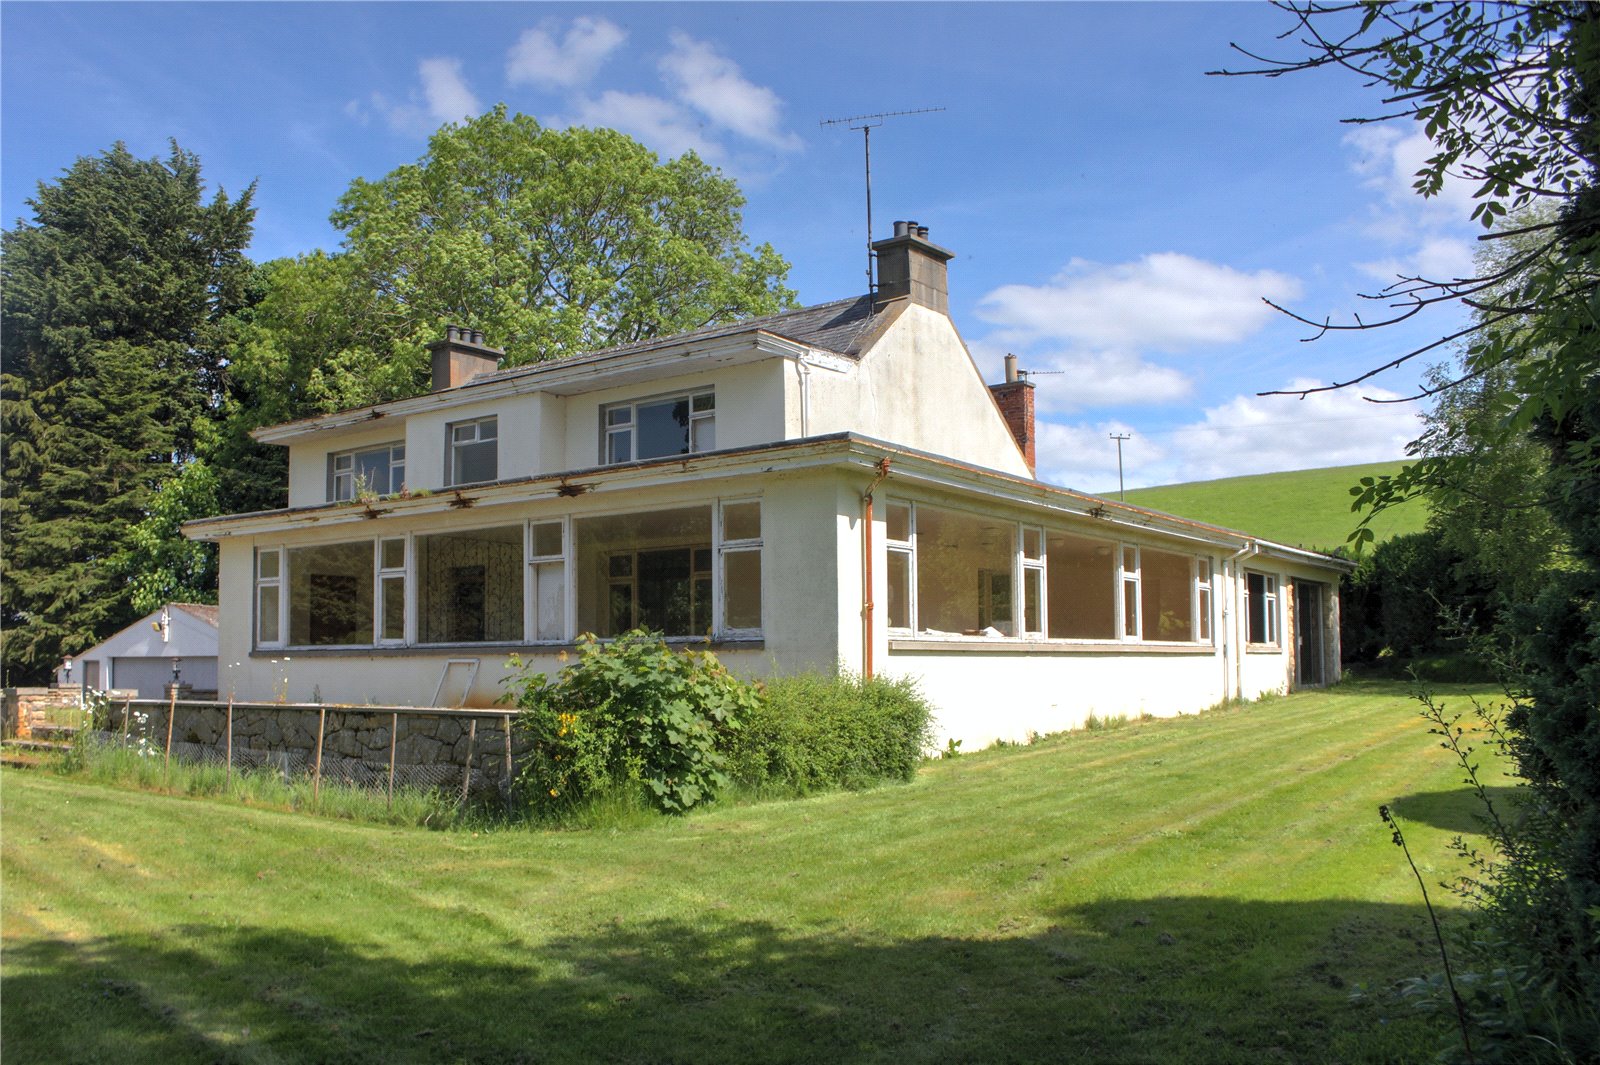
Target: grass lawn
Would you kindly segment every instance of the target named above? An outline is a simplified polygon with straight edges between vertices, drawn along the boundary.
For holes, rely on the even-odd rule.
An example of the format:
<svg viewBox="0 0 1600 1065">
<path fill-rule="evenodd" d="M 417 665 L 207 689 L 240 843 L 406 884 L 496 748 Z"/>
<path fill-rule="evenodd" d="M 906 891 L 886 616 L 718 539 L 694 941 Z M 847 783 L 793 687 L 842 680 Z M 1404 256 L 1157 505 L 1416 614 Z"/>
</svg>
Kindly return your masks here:
<svg viewBox="0 0 1600 1065">
<path fill-rule="evenodd" d="M 1351 512 L 1350 488 L 1363 476 L 1398 473 L 1404 462 L 1392 462 L 1256 475 L 1127 491 L 1126 502 L 1239 530 L 1295 546 L 1330 551 L 1344 543 L 1363 515 Z M 1371 525 L 1378 542 L 1394 536 L 1423 530 L 1428 516 L 1424 500 L 1413 500 L 1379 514 Z"/>
<path fill-rule="evenodd" d="M 1473 829 L 1468 799 L 1399 685 L 1355 684 L 1182 719 L 1071 734 L 927 765 L 912 784 L 791 802 L 724 808 L 623 832 L 439 832 L 368 825 L 85 784 L 33 770 L 3 776 L 3 1041 L 5 1062 L 788 1061 L 1377 1062 L 1428 1058 L 1440 1030 L 1384 996 L 1351 1002 L 1353 984 L 1381 986 L 1438 966 L 1416 886 L 1374 810 L 1394 802 L 1430 883 L 1451 875 L 1448 836 Z"/>
</svg>

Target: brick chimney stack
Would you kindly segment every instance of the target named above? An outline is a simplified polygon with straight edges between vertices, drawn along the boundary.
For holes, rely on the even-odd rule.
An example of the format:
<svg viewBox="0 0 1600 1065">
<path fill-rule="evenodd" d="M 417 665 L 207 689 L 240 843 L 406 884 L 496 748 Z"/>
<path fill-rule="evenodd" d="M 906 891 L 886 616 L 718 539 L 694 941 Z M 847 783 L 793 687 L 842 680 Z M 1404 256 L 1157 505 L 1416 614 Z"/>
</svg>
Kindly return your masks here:
<svg viewBox="0 0 1600 1065">
<path fill-rule="evenodd" d="M 948 315 L 948 294 L 947 263 L 955 254 L 928 240 L 928 228 L 913 221 L 895 221 L 893 236 L 873 243 L 872 248 L 878 259 L 878 294 L 880 301 L 909 296 L 912 302 Z"/>
<path fill-rule="evenodd" d="M 991 392 L 1007 425 L 1023 454 L 1030 473 L 1036 475 L 1034 384 L 1024 378 L 1019 370 L 1017 356 L 1008 353 L 1005 357 L 1005 382 L 990 386 Z"/>
<path fill-rule="evenodd" d="M 432 390 L 436 392 L 461 386 L 477 374 L 491 372 L 498 367 L 499 360 L 504 354 L 503 350 L 485 346 L 483 332 L 457 326 L 448 326 L 445 338 L 429 345 L 432 361 Z"/>
</svg>

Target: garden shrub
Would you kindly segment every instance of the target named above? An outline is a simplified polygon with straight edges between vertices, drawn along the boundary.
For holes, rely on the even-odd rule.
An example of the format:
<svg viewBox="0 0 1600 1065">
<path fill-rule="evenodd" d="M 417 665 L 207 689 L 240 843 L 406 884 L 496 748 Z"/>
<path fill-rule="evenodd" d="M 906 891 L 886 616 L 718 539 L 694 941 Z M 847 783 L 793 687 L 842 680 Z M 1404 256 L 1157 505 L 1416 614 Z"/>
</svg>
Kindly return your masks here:
<svg viewBox="0 0 1600 1065">
<path fill-rule="evenodd" d="M 932 742 L 931 708 L 911 680 L 863 677 L 845 672 L 834 676 L 811 673 L 773 679 L 766 686 L 766 698 L 732 738 L 730 772 L 741 784 L 756 790 L 801 794 L 838 788 L 855 789 L 887 780 L 909 780 Z"/>
<path fill-rule="evenodd" d="M 509 701 L 522 709 L 515 725 L 533 741 L 518 773 L 518 785 L 536 813 L 554 813 L 597 798 L 614 789 L 641 789 L 653 807 L 677 814 L 708 800 L 726 783 L 724 749 L 741 721 L 760 706 L 759 690 L 733 677 L 710 651 L 674 650 L 657 634 L 636 630 L 604 644 L 588 633 L 579 638 L 577 660 L 565 666 L 553 681 L 540 673 L 520 672 L 510 680 Z"/>
</svg>

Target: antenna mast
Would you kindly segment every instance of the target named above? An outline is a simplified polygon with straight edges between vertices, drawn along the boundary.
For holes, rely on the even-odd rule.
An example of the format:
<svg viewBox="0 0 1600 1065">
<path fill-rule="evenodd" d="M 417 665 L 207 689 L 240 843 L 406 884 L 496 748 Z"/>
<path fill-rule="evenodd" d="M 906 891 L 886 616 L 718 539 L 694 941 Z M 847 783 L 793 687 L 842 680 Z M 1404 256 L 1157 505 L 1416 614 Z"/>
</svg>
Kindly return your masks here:
<svg viewBox="0 0 1600 1065">
<path fill-rule="evenodd" d="M 885 118 L 945 111 L 944 107 L 931 107 L 909 110 L 859 115 L 820 121 L 819 126 L 847 125 L 853 131 L 863 132 L 866 212 L 866 242 L 868 295 L 872 295 L 875 291 L 872 249 L 872 207 L 870 153 L 870 128 L 882 125 Z"/>
</svg>

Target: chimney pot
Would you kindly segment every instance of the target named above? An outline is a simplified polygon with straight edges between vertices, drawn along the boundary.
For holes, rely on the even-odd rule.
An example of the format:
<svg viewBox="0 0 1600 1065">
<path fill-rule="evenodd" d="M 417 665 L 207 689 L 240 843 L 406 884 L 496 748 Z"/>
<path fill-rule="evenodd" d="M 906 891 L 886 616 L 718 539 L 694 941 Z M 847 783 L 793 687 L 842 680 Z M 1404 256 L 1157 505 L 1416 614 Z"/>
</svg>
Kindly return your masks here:
<svg viewBox="0 0 1600 1065">
<path fill-rule="evenodd" d="M 1018 359 L 1014 354 L 1008 353 L 1005 357 L 1004 361 L 1005 373 L 1005 382 L 1012 383 L 1019 380 L 1018 369 Z"/>
<path fill-rule="evenodd" d="M 913 302 L 942 314 L 949 314 L 947 264 L 954 254 L 928 240 L 928 228 L 910 220 L 894 222 L 894 237 L 874 242 L 872 248 L 877 257 L 878 296 L 884 300 L 908 297 Z"/>
<path fill-rule="evenodd" d="M 436 391 L 462 386 L 476 374 L 491 372 L 497 368 L 499 358 L 505 352 L 484 345 L 484 335 L 481 331 L 458 325 L 447 325 L 444 338 L 429 345 L 432 361 L 432 389 Z"/>
</svg>

